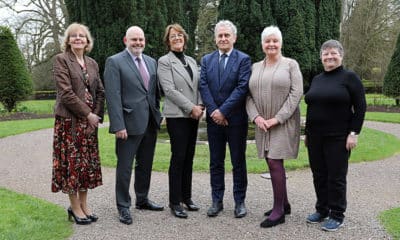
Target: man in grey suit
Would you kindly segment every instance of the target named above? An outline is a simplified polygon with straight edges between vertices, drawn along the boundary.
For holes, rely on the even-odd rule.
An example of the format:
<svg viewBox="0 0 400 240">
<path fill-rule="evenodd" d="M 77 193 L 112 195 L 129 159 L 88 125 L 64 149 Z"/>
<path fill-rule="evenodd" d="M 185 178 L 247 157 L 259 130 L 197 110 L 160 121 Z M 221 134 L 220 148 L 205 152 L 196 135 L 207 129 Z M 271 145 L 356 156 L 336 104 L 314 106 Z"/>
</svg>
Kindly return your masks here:
<svg viewBox="0 0 400 240">
<path fill-rule="evenodd" d="M 116 153 L 117 157 L 116 180 L 116 199 L 120 222 L 127 224 L 132 224 L 132 218 L 130 213 L 131 199 L 129 192 L 133 161 L 136 157 L 135 170 L 135 181 L 134 186 L 136 197 L 136 208 L 160 211 L 164 208 L 148 199 L 152 167 L 157 135 L 161 120 L 161 115 L 159 111 L 160 97 L 158 84 L 156 74 L 157 65 L 155 60 L 143 53 L 145 46 L 145 38 L 143 30 L 137 26 L 132 26 L 127 31 L 124 40 L 126 47 L 123 51 L 108 58 L 105 67 L 104 78 L 108 111 L 110 122 L 109 132 L 115 134 L 116 138 Z"/>
</svg>

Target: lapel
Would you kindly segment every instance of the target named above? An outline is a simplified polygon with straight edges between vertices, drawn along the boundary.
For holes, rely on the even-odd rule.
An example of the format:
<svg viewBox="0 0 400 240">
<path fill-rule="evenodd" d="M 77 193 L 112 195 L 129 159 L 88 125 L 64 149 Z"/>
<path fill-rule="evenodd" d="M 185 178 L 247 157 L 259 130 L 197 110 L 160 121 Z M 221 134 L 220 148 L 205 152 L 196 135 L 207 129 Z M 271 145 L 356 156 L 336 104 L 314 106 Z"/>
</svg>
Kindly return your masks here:
<svg viewBox="0 0 400 240">
<path fill-rule="evenodd" d="M 69 60 L 71 63 L 72 71 L 78 74 L 80 79 L 85 86 L 85 83 L 82 70 L 81 67 L 74 54 L 72 51 L 68 51 L 68 56 Z M 84 56 L 84 58 L 86 66 L 88 73 L 89 74 L 90 74 L 88 68 L 89 70 L 89 62 L 86 56 Z M 90 79 L 94 76 L 89 75 L 89 87 L 90 86 L 93 80 Z"/>
<path fill-rule="evenodd" d="M 169 58 L 171 63 L 173 74 L 176 73 L 182 76 L 182 77 L 193 91 L 193 87 L 194 79 L 192 81 L 190 76 L 188 72 L 184 66 L 183 65 L 181 61 L 177 58 L 173 52 L 169 52 L 168 55 Z M 192 65 L 194 64 L 190 62 L 189 59 L 186 59 L 187 63 L 191 69 L 193 74 L 194 76 L 195 74 L 195 66 Z"/>
<path fill-rule="evenodd" d="M 138 68 L 137 67 L 135 62 L 134 64 L 134 61 L 131 56 L 128 52 L 129 51 L 125 49 L 124 51 L 124 55 L 123 56 L 125 59 L 130 68 L 132 69 L 135 74 L 137 78 L 138 79 L 139 79 L 142 86 L 145 91 L 146 89 L 144 83 Z M 151 76 L 150 72 L 148 69 L 150 76 Z M 143 57 L 144 58 L 144 55 L 142 53 Z M 147 63 L 146 66 L 148 66 Z M 150 82 L 149 85 L 150 87 Z M 142 59 L 144 60 L 146 59 Z"/>
<path fill-rule="evenodd" d="M 221 78 L 220 80 L 219 78 L 220 89 L 222 88 L 228 77 L 230 72 L 232 71 L 232 69 L 236 63 L 237 61 L 237 55 L 235 49 L 233 49 L 230 55 L 226 64 L 224 72 Z M 219 61 L 219 52 L 218 54 L 218 61 Z M 217 64 L 216 66 L 219 66 L 219 62 Z"/>
</svg>

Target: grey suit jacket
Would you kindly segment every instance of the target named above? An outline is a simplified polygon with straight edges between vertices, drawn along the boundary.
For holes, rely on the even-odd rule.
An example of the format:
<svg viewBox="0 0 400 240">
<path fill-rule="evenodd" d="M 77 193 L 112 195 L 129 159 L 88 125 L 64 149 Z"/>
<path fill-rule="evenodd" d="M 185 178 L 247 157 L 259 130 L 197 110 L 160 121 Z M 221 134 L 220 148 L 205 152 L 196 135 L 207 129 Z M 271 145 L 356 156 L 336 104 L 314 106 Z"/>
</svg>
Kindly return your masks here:
<svg viewBox="0 0 400 240">
<path fill-rule="evenodd" d="M 193 79 L 192 79 L 180 60 L 176 57 L 174 53 L 171 52 L 161 57 L 158 61 L 157 75 L 165 95 L 163 110 L 163 115 L 168 118 L 189 117 L 193 107 L 201 103 L 200 95 L 198 90 L 199 74 L 199 70 L 195 60 L 189 56 L 185 56 L 186 60 L 190 67 L 193 73 Z"/>
<path fill-rule="evenodd" d="M 109 132 L 112 133 L 125 129 L 127 130 L 128 135 L 140 135 L 145 133 L 149 120 L 154 122 L 159 129 L 161 119 L 161 115 L 159 109 L 160 101 L 160 97 L 156 73 L 157 65 L 156 61 L 152 58 L 146 55 L 142 55 L 150 76 L 149 86 L 147 91 L 144 85 L 140 73 L 127 50 L 126 49 L 121 52 L 110 57 L 106 61 L 104 76 L 105 87 L 107 106 L 110 122 Z"/>
</svg>

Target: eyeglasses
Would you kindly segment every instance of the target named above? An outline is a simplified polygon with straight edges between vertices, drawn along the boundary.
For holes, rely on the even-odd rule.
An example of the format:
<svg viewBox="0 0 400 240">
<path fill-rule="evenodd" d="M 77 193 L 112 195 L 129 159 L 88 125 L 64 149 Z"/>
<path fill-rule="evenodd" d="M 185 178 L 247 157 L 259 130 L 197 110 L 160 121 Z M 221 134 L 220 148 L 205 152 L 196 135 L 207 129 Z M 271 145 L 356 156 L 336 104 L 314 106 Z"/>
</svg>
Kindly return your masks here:
<svg viewBox="0 0 400 240">
<path fill-rule="evenodd" d="M 178 34 L 174 34 L 169 36 L 170 39 L 173 40 L 177 39 L 178 38 L 183 38 L 184 36 L 184 35 L 180 33 Z"/>
<path fill-rule="evenodd" d="M 82 38 L 86 38 L 86 36 L 82 34 L 72 34 L 71 33 L 70 38 L 79 38 L 77 37 Z"/>
</svg>

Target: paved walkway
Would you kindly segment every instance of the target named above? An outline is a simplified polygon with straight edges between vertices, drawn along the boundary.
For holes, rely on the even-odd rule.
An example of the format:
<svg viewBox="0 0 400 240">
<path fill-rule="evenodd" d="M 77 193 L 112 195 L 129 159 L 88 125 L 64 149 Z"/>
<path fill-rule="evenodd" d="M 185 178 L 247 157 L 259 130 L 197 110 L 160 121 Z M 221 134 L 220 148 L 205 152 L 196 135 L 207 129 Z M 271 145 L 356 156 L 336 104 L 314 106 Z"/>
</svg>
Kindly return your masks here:
<svg viewBox="0 0 400 240">
<path fill-rule="evenodd" d="M 248 209 L 248 215 L 242 219 L 237 219 L 233 217 L 232 177 L 229 173 L 226 178 L 227 188 L 224 204 L 225 208 L 221 215 L 215 218 L 207 218 L 206 213 L 210 200 L 209 174 L 203 173 L 195 173 L 193 177 L 193 199 L 202 207 L 199 212 L 190 212 L 189 218 L 184 220 L 173 217 L 167 208 L 162 212 L 140 211 L 132 208 L 133 224 L 128 226 L 119 223 L 114 198 L 114 186 L 115 170 L 108 168 L 103 168 L 104 185 L 89 192 L 89 196 L 94 212 L 100 217 L 99 221 L 88 226 L 82 226 L 74 225 L 74 234 L 71 239 L 216 239 L 379 239 L 391 239 L 379 223 L 377 216 L 381 211 L 400 206 L 400 155 L 380 161 L 350 165 L 348 177 L 348 209 L 346 213 L 345 226 L 336 233 L 328 233 L 320 230 L 320 225 L 310 225 L 305 222 L 305 217 L 314 210 L 315 195 L 313 190 L 311 173 L 309 169 L 289 172 L 288 187 L 289 200 L 292 206 L 292 214 L 286 218 L 286 223 L 270 229 L 261 229 L 258 224 L 263 220 L 262 212 L 272 206 L 272 191 L 270 182 L 256 174 L 249 174 L 249 183 L 246 202 Z M 61 193 L 54 194 L 50 192 L 51 170 L 51 155 L 52 129 L 48 129 L 0 139 L 0 186 L 19 192 L 29 194 L 46 200 L 67 208 L 69 204 L 67 196 Z M 150 199 L 168 206 L 168 178 L 166 173 L 153 172 Z M 392 124 L 367 122 L 366 126 L 394 134 L 400 139 L 400 124 Z"/>
</svg>

